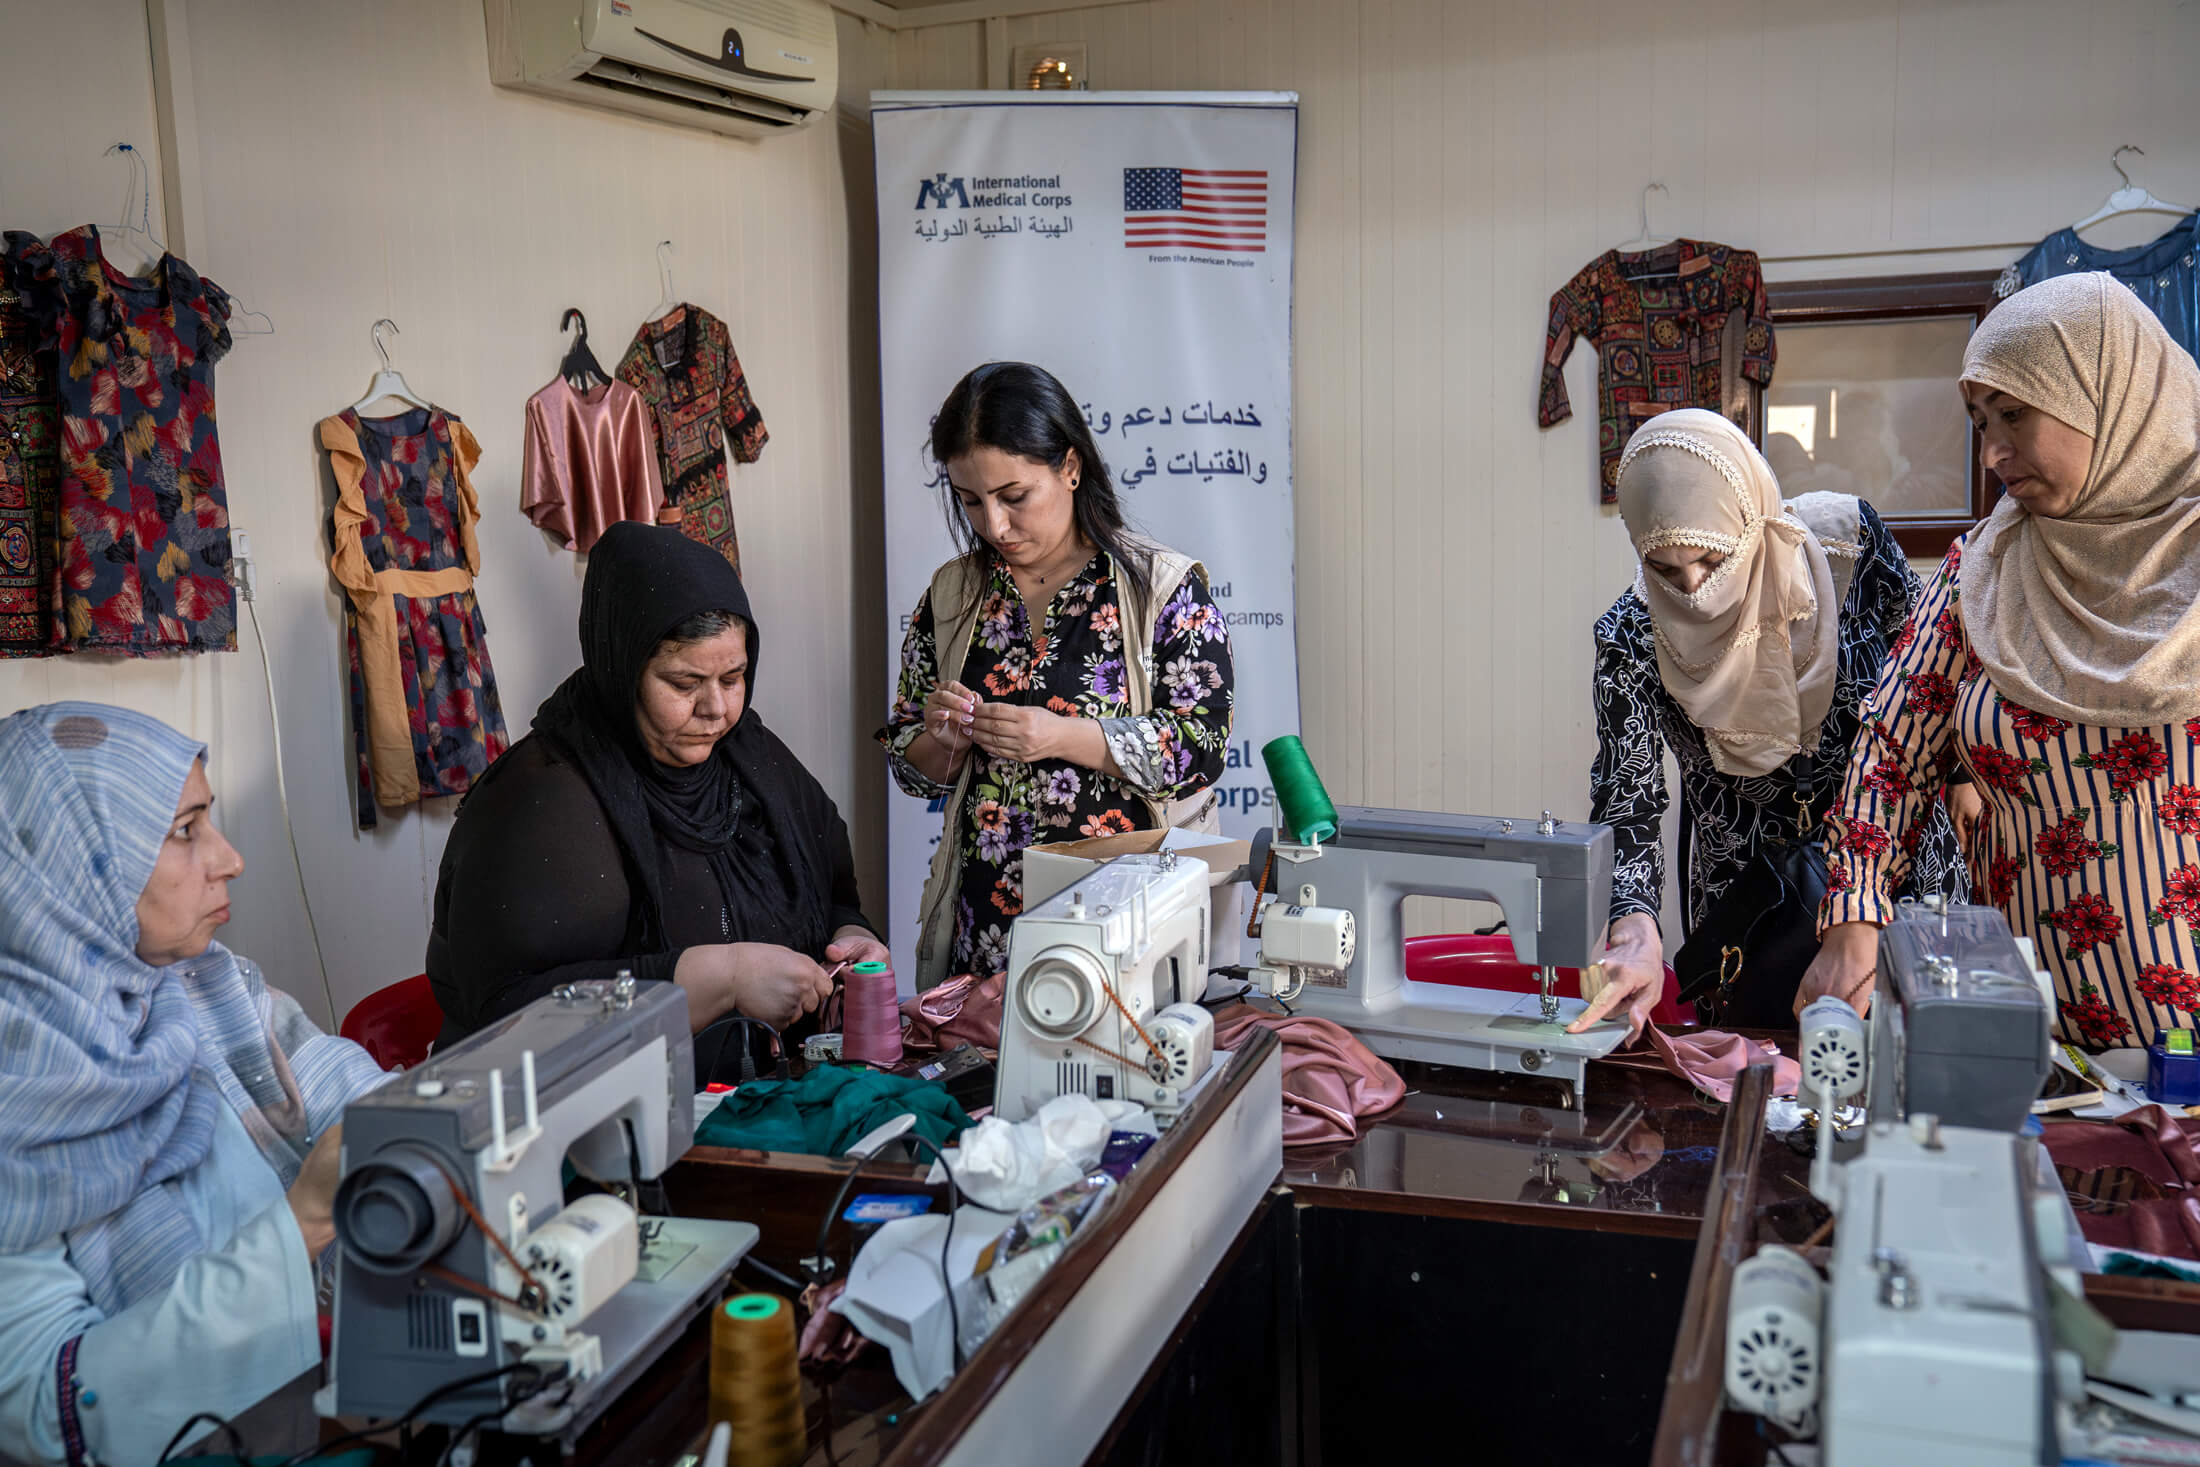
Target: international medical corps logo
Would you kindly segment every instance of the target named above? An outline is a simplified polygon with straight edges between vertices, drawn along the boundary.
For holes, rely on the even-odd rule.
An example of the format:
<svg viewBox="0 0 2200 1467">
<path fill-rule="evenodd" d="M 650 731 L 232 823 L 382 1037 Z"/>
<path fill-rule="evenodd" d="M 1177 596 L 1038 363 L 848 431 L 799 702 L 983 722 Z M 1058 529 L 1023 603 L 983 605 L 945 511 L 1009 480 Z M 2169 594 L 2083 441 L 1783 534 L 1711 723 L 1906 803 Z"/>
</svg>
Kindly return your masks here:
<svg viewBox="0 0 2200 1467">
<path fill-rule="evenodd" d="M 921 211 L 929 206 L 940 209 L 949 208 L 951 199 L 955 207 L 968 208 L 969 204 L 964 177 L 951 177 L 943 170 L 931 178 L 920 180 L 915 208 Z"/>
</svg>

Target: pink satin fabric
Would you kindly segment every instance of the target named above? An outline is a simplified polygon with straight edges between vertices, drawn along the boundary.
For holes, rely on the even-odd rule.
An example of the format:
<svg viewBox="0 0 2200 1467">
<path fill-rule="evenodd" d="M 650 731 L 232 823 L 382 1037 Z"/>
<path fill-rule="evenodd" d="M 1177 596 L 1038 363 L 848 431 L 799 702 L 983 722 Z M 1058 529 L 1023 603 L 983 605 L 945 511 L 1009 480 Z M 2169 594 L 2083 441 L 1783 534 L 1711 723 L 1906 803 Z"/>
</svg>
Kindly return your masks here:
<svg viewBox="0 0 2200 1467">
<path fill-rule="evenodd" d="M 1237 1003 L 1216 1012 L 1216 1048 L 1228 1050 L 1254 1026 L 1273 1029 L 1283 1045 L 1284 1140 L 1287 1147 L 1348 1143 L 1359 1134 L 1359 1122 L 1396 1106 L 1407 1089 L 1395 1070 L 1337 1024 L 1313 1017 L 1284 1017 Z M 965 1042 L 998 1052 L 1006 975 L 997 974 L 982 980 L 963 975 L 903 1002 L 904 1042 L 908 1049 L 946 1049 Z"/>
<path fill-rule="evenodd" d="M 2151 1104 L 2111 1121 L 2053 1120 L 2045 1124 L 2042 1142 L 2073 1195 L 2081 1230 L 2088 1241 L 2105 1246 L 2130 1248 L 2171 1257 L 2200 1260 L 2200 1123 Z"/>
<path fill-rule="evenodd" d="M 1321 1018 L 1272 1014 L 1237 1003 L 1216 1012 L 1216 1048 L 1230 1050 L 1254 1027 L 1271 1029 L 1283 1044 L 1283 1139 L 1287 1148 L 1351 1142 L 1360 1132 L 1360 1123 L 1394 1107 L 1405 1097 L 1406 1086 L 1395 1070 L 1339 1025 Z"/>
<path fill-rule="evenodd" d="M 1753 1064 L 1769 1062 L 1774 1066 L 1773 1095 L 1795 1096 L 1801 1082 L 1800 1066 L 1769 1041 L 1753 1040 L 1737 1034 L 1713 1030 L 1690 1031 L 1671 1037 L 1653 1024 L 1645 1026 L 1645 1035 L 1663 1067 L 1719 1103 L 1731 1102 L 1734 1085 L 1743 1070 Z"/>
<path fill-rule="evenodd" d="M 526 435 L 522 472 L 522 509 L 538 527 L 561 538 L 568 549 L 586 553 L 609 526 L 624 520 L 655 523 L 665 500 L 647 406 L 632 386 L 616 381 L 577 395 L 561 376 L 536 393 L 526 404 Z"/>
<path fill-rule="evenodd" d="M 957 977 L 902 1002 L 904 1049 L 919 1050 L 946 1050 L 968 1042 L 991 1053 L 999 1050 L 1006 974 L 996 974 L 981 980 L 969 975 Z"/>
</svg>

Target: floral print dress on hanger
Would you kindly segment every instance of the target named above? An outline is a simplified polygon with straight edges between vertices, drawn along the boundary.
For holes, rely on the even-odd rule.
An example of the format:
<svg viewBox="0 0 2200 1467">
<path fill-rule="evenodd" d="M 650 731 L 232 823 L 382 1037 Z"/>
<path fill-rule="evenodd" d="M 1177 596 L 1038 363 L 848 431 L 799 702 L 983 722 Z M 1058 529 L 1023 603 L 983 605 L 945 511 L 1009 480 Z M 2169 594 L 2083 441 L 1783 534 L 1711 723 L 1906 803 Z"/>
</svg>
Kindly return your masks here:
<svg viewBox="0 0 2200 1467">
<path fill-rule="evenodd" d="M 228 571 L 231 552 L 226 493 L 215 421 L 213 366 L 231 348 L 229 296 L 181 260 L 165 253 L 146 277 L 127 277 L 105 259 L 97 226 L 87 225 L 42 244 L 28 232 L 8 231 L 5 250 L 10 275 L 46 345 L 53 348 L 61 427 L 58 529 L 61 636 L 66 647 L 134 655 L 235 649 L 236 617 Z"/>
<path fill-rule="evenodd" d="M 377 825 L 376 804 L 397 808 L 434 796 L 463 794 L 509 744 L 486 642 L 486 629 L 472 584 L 481 564 L 474 530 L 479 512 L 469 475 L 480 456 L 479 444 L 458 417 L 432 407 L 380 419 L 363 419 L 350 409 L 322 421 L 319 439 L 329 452 L 339 494 L 332 518 L 332 570 L 347 592 L 346 631 L 357 770 L 357 817 L 362 830 Z"/>
</svg>

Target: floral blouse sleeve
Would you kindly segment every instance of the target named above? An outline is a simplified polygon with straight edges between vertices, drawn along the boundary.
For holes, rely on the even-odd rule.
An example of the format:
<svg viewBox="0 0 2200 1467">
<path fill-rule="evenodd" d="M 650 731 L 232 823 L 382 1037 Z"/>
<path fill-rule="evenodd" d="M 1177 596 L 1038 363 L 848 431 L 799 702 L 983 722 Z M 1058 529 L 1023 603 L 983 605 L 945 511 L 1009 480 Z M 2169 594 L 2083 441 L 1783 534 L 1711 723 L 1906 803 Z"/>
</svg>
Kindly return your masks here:
<svg viewBox="0 0 2200 1467">
<path fill-rule="evenodd" d="M 888 753 L 889 765 L 900 790 L 917 798 L 936 799 L 952 794 L 954 787 L 931 780 L 910 761 L 906 753 L 915 740 L 924 735 L 924 706 L 935 687 L 936 629 L 927 589 L 918 602 L 904 639 L 896 692 L 887 723 L 875 736 Z"/>
<path fill-rule="evenodd" d="M 1840 798 L 1830 818 L 1828 892 L 1820 912 L 1820 928 L 1847 921 L 1885 922 L 1891 914 L 1891 896 L 1906 866 L 1907 841 L 1923 821 L 1942 783 L 1955 734 L 1957 684 L 1970 654 L 1957 611 L 1961 542 L 1952 548 L 1891 645 L 1889 660 L 1861 711 L 1862 727 L 1854 747 Z"/>
<path fill-rule="evenodd" d="M 1195 572 L 1188 576 L 1157 619 L 1148 663 L 1154 710 L 1141 717 L 1102 717 L 1099 722 L 1128 788 L 1150 800 L 1171 800 L 1215 784 L 1223 775 L 1234 712 L 1234 669 L 1225 618 L 1213 601 L 1204 578 Z"/>
<path fill-rule="evenodd" d="M 1619 624 L 1632 592 L 1596 623 L 1594 694 L 1598 747 L 1590 775 L 1591 821 L 1613 827 L 1615 843 L 1610 921 L 1639 912 L 1658 920 L 1665 880 L 1661 824 L 1669 803 L 1665 774 L 1664 746 L 1654 717 L 1656 669 L 1622 638 Z"/>
</svg>

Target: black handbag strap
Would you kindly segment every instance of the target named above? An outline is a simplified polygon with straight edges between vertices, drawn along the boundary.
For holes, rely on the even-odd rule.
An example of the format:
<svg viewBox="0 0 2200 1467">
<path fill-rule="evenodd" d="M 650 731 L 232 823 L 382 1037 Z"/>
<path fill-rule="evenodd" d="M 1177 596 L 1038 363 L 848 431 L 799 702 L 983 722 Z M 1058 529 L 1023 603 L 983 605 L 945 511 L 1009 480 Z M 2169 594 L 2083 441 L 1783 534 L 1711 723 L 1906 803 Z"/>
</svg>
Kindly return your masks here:
<svg viewBox="0 0 2200 1467">
<path fill-rule="evenodd" d="M 1809 751 L 1796 753 L 1789 764 L 1796 774 L 1796 788 L 1794 793 L 1798 842 L 1807 842 L 1818 823 L 1813 806 L 1814 791 L 1813 756 Z"/>
</svg>

